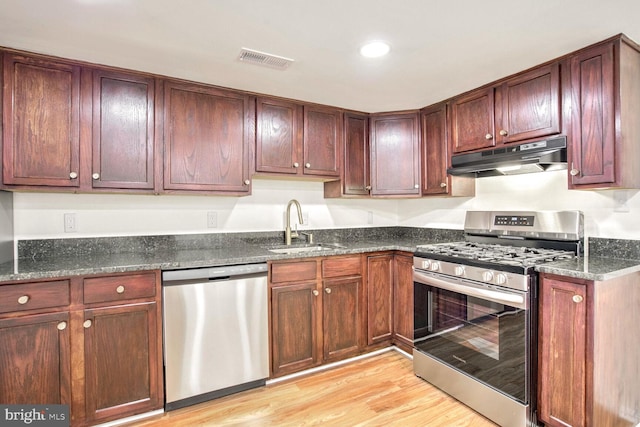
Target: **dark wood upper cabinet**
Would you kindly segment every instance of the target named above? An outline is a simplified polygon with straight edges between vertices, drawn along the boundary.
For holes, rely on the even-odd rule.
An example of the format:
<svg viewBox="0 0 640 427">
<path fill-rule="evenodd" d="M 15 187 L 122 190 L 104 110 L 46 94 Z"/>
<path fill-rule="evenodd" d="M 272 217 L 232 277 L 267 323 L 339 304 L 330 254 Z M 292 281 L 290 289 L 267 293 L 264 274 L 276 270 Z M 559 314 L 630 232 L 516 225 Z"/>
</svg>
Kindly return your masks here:
<svg viewBox="0 0 640 427">
<path fill-rule="evenodd" d="M 18 185 L 54 187 L 79 187 L 80 143 L 79 129 L 80 123 L 80 66 L 16 54 L 5 53 L 3 63 L 3 184 L 8 185 Z"/>
<path fill-rule="evenodd" d="M 154 111 L 155 79 L 150 77 L 125 74 L 96 70 L 93 74 L 93 105 L 92 186 L 98 188 L 117 188 L 154 189 Z"/>
<path fill-rule="evenodd" d="M 454 153 L 486 148 L 491 147 L 495 145 L 494 131 L 494 87 L 480 89 L 456 98 L 451 103 L 451 126 L 452 148 Z"/>
<path fill-rule="evenodd" d="M 344 120 L 344 157 L 343 180 L 343 191 L 345 195 L 368 195 L 371 189 L 370 183 L 369 152 L 369 119 L 367 114 L 345 113 Z"/>
<path fill-rule="evenodd" d="M 249 170 L 250 151 L 254 136 L 253 130 L 255 110 L 255 104 L 250 96 L 241 92 L 221 90 L 207 86 L 167 80 L 165 84 L 164 103 L 164 190 L 190 190 L 246 194 L 250 191 Z"/>
<path fill-rule="evenodd" d="M 495 126 L 497 143 L 508 143 L 560 133 L 561 104 L 560 99 L 560 64 L 556 62 L 549 65 L 537 68 L 508 80 L 496 88 L 495 97 Z"/>
<path fill-rule="evenodd" d="M 303 174 L 322 177 L 332 177 L 339 178 L 340 174 L 342 139 L 342 111 L 334 108 L 314 105 L 305 105 L 303 111 Z"/>
<path fill-rule="evenodd" d="M 566 97 L 571 106 L 569 118 L 571 124 L 568 142 L 568 157 L 570 172 L 569 188 L 577 189 L 604 188 L 640 188 L 640 171 L 636 162 L 640 155 L 640 128 L 637 123 L 640 109 L 640 47 L 624 37 L 618 36 L 606 42 L 578 52 L 570 57 L 570 79 Z"/>
<path fill-rule="evenodd" d="M 371 180 L 371 194 L 375 196 L 408 195 L 420 195 L 420 155 L 419 114 L 415 112 L 408 112 L 404 113 L 383 113 L 371 115 L 370 120 Z"/>
<path fill-rule="evenodd" d="M 479 89 L 456 98 L 451 103 L 451 132 L 453 153 L 484 149 L 503 144 L 560 133 L 561 106 L 560 101 L 560 68 L 558 62 L 530 70 L 508 79 L 499 84 Z"/>
<path fill-rule="evenodd" d="M 255 170 L 259 173 L 297 174 L 300 169 L 302 156 L 300 150 L 302 143 L 302 105 L 290 101 L 259 97 L 256 106 L 257 122 L 256 153 Z"/>
<path fill-rule="evenodd" d="M 449 178 L 446 171 L 448 163 L 447 103 L 441 103 L 421 110 L 421 130 L 422 138 L 421 142 L 422 162 L 422 194 L 429 195 L 447 194 L 449 186 Z"/>
</svg>

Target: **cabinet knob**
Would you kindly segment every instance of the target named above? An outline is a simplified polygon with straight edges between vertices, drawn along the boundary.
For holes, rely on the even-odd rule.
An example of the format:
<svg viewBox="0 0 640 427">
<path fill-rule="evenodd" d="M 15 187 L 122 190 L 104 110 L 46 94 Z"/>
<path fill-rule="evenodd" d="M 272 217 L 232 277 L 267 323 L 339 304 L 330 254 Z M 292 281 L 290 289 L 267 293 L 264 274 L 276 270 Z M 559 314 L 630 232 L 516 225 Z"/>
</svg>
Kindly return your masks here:
<svg viewBox="0 0 640 427">
<path fill-rule="evenodd" d="M 328 294 L 332 293 L 331 292 L 331 288 L 325 288 L 325 292 Z"/>
<path fill-rule="evenodd" d="M 70 172 L 69 176 L 71 180 L 72 179 L 76 179 L 78 176 L 79 175 L 75 172 Z"/>
<path fill-rule="evenodd" d="M 318 296 L 319 295 L 319 291 L 317 290 L 313 290 L 312 292 L 314 296 Z"/>
<path fill-rule="evenodd" d="M 86 329 L 91 327 L 92 323 L 93 322 L 89 319 L 83 322 L 83 327 Z"/>
<path fill-rule="evenodd" d="M 293 165 L 294 168 L 298 168 L 299 167 L 299 163 L 298 162 L 294 162 Z"/>
<path fill-rule="evenodd" d="M 493 139 L 493 135 L 489 133 L 488 132 L 485 136 L 485 139 L 489 140 Z"/>
<path fill-rule="evenodd" d="M 369 191 L 373 188 L 369 185 L 368 185 L 364 188 L 368 191 Z"/>
<path fill-rule="evenodd" d="M 17 302 L 22 305 L 26 304 L 30 299 L 31 298 L 27 295 L 23 295 L 18 298 Z"/>
<path fill-rule="evenodd" d="M 506 136 L 508 135 L 508 131 L 507 131 L 503 129 L 504 130 L 500 130 L 499 133 L 502 136 Z"/>
<path fill-rule="evenodd" d="M 575 176 L 579 175 L 580 171 L 574 168 L 570 170 L 570 174 L 571 176 Z"/>
<path fill-rule="evenodd" d="M 98 173 L 93 173 L 92 176 L 93 180 L 99 180 L 100 176 L 100 174 Z"/>
<path fill-rule="evenodd" d="M 116 292 L 119 294 L 123 294 L 125 291 L 125 287 L 123 285 L 119 285 L 116 289 Z"/>
<path fill-rule="evenodd" d="M 67 322 L 63 321 L 59 323 L 58 322 L 57 329 L 61 331 L 67 328 Z"/>
<path fill-rule="evenodd" d="M 414 187 L 415 189 L 419 189 L 419 184 L 415 184 Z"/>
<path fill-rule="evenodd" d="M 250 184 L 250 180 L 248 179 L 247 178 L 244 182 L 245 185 L 249 185 Z"/>
<path fill-rule="evenodd" d="M 440 185 L 441 188 L 443 188 L 447 187 L 447 183 L 446 182 L 442 182 Z"/>
<path fill-rule="evenodd" d="M 573 302 L 576 303 L 581 303 L 583 301 L 583 297 L 580 295 L 574 295 L 572 298 Z"/>
<path fill-rule="evenodd" d="M 311 166 L 311 164 L 309 163 L 305 163 L 305 168 L 310 168 Z"/>
</svg>

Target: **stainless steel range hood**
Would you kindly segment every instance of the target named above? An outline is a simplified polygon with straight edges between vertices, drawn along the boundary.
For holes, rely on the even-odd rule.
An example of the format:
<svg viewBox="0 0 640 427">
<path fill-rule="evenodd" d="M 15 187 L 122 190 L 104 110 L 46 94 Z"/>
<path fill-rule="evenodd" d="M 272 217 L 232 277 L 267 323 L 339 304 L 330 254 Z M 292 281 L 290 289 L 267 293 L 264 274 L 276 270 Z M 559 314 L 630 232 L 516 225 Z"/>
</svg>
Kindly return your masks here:
<svg viewBox="0 0 640 427">
<path fill-rule="evenodd" d="M 566 136 L 560 136 L 549 139 L 517 145 L 511 145 L 499 148 L 478 152 L 452 155 L 452 167 L 446 170 L 448 174 L 459 176 L 471 176 L 480 177 L 510 175 L 563 169 L 567 169 Z"/>
</svg>

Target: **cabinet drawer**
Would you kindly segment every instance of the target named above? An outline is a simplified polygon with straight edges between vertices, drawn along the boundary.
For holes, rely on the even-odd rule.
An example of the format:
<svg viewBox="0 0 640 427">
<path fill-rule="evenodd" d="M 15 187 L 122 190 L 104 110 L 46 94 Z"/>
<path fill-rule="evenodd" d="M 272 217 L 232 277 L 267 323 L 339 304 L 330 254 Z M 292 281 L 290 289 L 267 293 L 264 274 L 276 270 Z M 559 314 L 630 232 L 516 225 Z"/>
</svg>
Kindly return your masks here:
<svg viewBox="0 0 640 427">
<path fill-rule="evenodd" d="M 361 260 L 359 256 L 353 257 L 345 257 L 329 258 L 322 261 L 322 274 L 323 278 L 349 276 L 362 274 L 362 267 Z"/>
<path fill-rule="evenodd" d="M 70 284 L 69 280 L 59 280 L 57 281 L 39 282 L 0 286 L 0 313 L 5 313 L 46 308 L 61 307 L 69 305 L 70 301 Z"/>
<path fill-rule="evenodd" d="M 156 276 L 152 273 L 144 274 L 115 276 L 88 278 L 84 280 L 83 287 L 84 303 L 93 303 L 114 301 L 150 297 L 156 296 Z"/>
<path fill-rule="evenodd" d="M 317 266 L 316 261 L 299 261 L 301 262 L 283 263 L 275 263 L 271 265 L 271 283 L 276 283 L 296 281 L 315 280 L 317 272 Z"/>
</svg>

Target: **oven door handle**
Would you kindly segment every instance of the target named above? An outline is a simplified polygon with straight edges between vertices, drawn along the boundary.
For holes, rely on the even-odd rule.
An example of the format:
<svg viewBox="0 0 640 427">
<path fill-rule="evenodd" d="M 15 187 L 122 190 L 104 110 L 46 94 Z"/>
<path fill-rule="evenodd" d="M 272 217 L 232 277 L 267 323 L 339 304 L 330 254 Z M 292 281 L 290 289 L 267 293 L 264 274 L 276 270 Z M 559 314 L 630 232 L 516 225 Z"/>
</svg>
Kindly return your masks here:
<svg viewBox="0 0 640 427">
<path fill-rule="evenodd" d="M 527 309 L 527 302 L 524 294 L 504 292 L 477 287 L 476 285 L 456 283 L 452 280 L 444 280 L 437 277 L 414 270 L 414 281 L 465 295 L 492 301 L 500 304 L 507 305 L 518 308 Z"/>
</svg>

